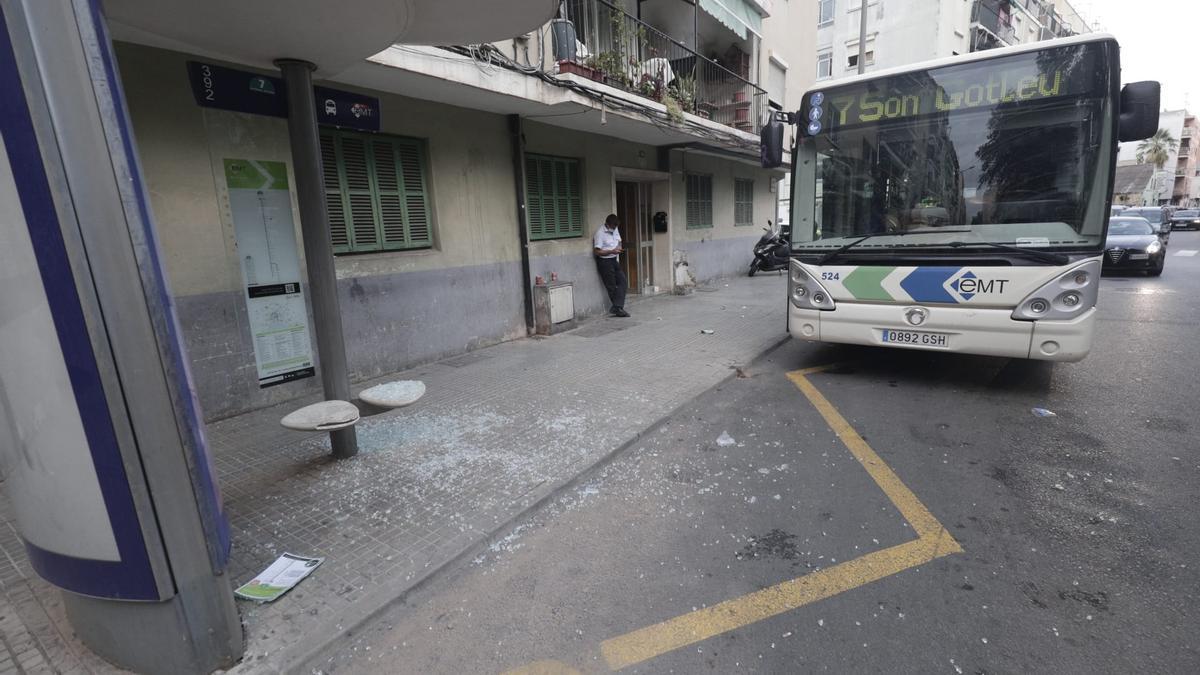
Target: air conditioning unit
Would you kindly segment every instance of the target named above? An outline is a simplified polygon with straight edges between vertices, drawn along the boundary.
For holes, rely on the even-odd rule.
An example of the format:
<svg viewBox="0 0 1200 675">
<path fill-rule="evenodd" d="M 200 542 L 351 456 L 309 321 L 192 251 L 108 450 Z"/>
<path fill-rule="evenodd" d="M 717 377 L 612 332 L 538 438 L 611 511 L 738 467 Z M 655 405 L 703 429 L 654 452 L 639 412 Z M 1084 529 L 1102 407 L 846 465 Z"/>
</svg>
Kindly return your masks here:
<svg viewBox="0 0 1200 675">
<path fill-rule="evenodd" d="M 569 282 L 551 282 L 551 283 L 534 285 L 535 332 L 540 335 L 548 335 L 572 329 L 576 326 L 573 297 L 573 284 Z"/>
</svg>

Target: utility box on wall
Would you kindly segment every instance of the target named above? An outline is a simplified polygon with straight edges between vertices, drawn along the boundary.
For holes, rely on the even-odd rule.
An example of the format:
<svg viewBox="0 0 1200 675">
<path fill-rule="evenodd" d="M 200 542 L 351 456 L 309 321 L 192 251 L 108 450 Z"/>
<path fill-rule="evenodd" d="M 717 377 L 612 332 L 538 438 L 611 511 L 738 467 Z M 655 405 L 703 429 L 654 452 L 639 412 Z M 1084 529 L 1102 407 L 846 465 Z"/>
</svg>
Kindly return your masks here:
<svg viewBox="0 0 1200 675">
<path fill-rule="evenodd" d="M 548 335 L 572 329 L 576 326 L 573 299 L 573 284 L 569 282 L 553 282 L 549 284 L 539 284 L 534 286 L 535 332 L 540 335 Z"/>
</svg>

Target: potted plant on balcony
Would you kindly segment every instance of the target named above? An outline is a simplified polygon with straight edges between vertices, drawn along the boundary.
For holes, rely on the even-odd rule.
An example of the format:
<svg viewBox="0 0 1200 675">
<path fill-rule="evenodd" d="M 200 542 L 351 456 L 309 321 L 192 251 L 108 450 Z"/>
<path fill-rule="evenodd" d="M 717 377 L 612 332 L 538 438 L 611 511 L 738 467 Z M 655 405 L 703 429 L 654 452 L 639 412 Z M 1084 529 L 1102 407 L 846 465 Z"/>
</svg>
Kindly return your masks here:
<svg viewBox="0 0 1200 675">
<path fill-rule="evenodd" d="M 605 51 L 589 59 L 589 64 L 603 75 L 603 81 L 608 85 L 629 89 L 632 83 L 625 66 L 626 59 L 618 51 Z"/>
<path fill-rule="evenodd" d="M 698 112 L 695 99 L 696 87 L 695 76 L 678 75 L 671 83 L 668 89 L 671 96 L 677 100 L 684 111 L 693 112 Z"/>
<path fill-rule="evenodd" d="M 682 107 L 679 102 L 669 93 L 663 95 L 662 102 L 665 107 L 667 116 L 672 123 L 677 124 L 682 124 L 685 120 Z"/>
<path fill-rule="evenodd" d="M 638 93 L 653 100 L 661 101 L 666 93 L 666 89 L 661 78 L 643 73 L 640 78 L 637 87 Z"/>
<path fill-rule="evenodd" d="M 558 61 L 558 67 L 559 73 L 567 73 L 576 74 L 595 81 L 603 81 L 603 74 L 592 65 L 587 62 L 592 60 L 590 58 L 583 63 L 567 60 Z"/>
</svg>

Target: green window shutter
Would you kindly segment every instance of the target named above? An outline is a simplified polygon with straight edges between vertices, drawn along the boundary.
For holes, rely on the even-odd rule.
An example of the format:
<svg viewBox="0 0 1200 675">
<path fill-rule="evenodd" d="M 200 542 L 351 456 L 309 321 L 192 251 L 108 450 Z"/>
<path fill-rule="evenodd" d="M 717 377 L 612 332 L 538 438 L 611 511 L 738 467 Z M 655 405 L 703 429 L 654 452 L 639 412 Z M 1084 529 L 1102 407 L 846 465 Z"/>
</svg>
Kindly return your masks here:
<svg viewBox="0 0 1200 675">
<path fill-rule="evenodd" d="M 707 175 L 693 174 L 688 174 L 686 178 L 686 227 L 692 229 L 712 227 L 712 177 Z"/>
<path fill-rule="evenodd" d="M 526 213 L 530 239 L 541 239 L 546 237 L 545 220 L 545 215 L 543 211 L 543 198 L 541 188 L 541 178 L 542 162 L 534 156 L 526 156 Z"/>
<path fill-rule="evenodd" d="M 347 208 L 341 183 L 336 136 L 331 132 L 322 130 L 320 134 L 320 146 L 331 243 L 335 254 L 350 251 L 348 223 L 346 216 Z"/>
<path fill-rule="evenodd" d="M 358 252 L 429 247 L 432 243 L 432 223 L 424 147 L 421 141 L 379 135 L 320 129 L 320 139 L 331 240 L 335 253 Z"/>
<path fill-rule="evenodd" d="M 570 185 L 567 163 L 562 160 L 553 160 L 555 188 L 555 236 L 562 237 L 569 234 L 571 216 L 569 195 Z"/>
<path fill-rule="evenodd" d="M 583 219 L 583 204 L 580 162 L 572 159 L 568 166 L 568 177 L 570 181 L 570 189 L 568 193 L 568 197 L 570 204 L 570 224 L 567 236 L 582 236 L 584 232 Z"/>
<path fill-rule="evenodd" d="M 583 235 L 583 200 L 580 160 L 536 155 L 526 155 L 526 206 L 529 237 L 533 240 L 579 236 Z"/>
<path fill-rule="evenodd" d="M 426 175 L 423 145 L 417 142 L 404 140 L 396 142 L 401 172 L 403 195 L 403 207 L 406 241 L 406 247 L 411 248 L 427 247 L 432 245 L 432 232 L 428 186 Z"/>
<path fill-rule="evenodd" d="M 697 195 L 698 187 L 697 176 L 690 174 L 686 176 L 685 186 L 686 198 L 686 228 L 693 228 L 698 227 L 700 217 L 699 212 L 699 203 Z"/>
<path fill-rule="evenodd" d="M 701 226 L 708 228 L 713 227 L 712 180 L 712 176 L 701 176 Z"/>
<path fill-rule="evenodd" d="M 735 226 L 747 226 L 753 224 L 753 190 L 754 182 L 751 180 L 735 179 Z"/>
<path fill-rule="evenodd" d="M 403 208 L 403 192 L 401 188 L 397 154 L 394 143 L 388 138 L 375 138 L 370 141 L 371 163 L 373 170 L 378 211 L 378 218 L 381 247 L 385 249 L 405 248 L 406 242 Z"/>
<path fill-rule="evenodd" d="M 357 251 L 372 251 L 381 249 L 372 184 L 372 170 L 367 142 L 362 136 L 342 134 L 339 138 L 340 144 L 340 165 L 343 188 L 348 206 L 349 226 L 352 250 Z"/>
</svg>

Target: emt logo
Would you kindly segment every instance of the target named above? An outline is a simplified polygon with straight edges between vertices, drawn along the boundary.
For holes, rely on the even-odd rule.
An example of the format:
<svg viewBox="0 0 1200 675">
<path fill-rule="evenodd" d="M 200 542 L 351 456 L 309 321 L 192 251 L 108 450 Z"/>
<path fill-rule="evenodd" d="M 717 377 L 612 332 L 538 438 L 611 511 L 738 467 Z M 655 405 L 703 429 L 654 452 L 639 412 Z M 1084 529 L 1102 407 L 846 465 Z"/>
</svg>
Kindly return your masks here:
<svg viewBox="0 0 1200 675">
<path fill-rule="evenodd" d="M 1005 279 L 990 279 L 986 280 L 980 279 L 969 269 L 947 281 L 947 289 L 951 294 L 956 296 L 960 302 L 966 302 L 978 294 L 1003 293 L 1006 285 L 1010 280 Z"/>
</svg>

